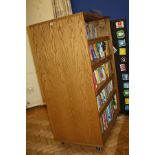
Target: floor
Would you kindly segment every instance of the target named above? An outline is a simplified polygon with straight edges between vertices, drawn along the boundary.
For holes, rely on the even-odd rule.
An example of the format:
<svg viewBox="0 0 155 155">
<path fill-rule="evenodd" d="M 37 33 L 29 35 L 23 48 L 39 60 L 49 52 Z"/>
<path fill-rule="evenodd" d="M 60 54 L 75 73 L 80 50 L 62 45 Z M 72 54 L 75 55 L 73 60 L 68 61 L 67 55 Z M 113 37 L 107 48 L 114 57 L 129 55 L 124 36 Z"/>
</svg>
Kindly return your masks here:
<svg viewBox="0 0 155 155">
<path fill-rule="evenodd" d="M 46 108 L 45 106 L 41 107 L 38 107 L 32 108 L 26 111 L 27 116 L 26 125 L 27 123 L 26 130 L 27 128 L 26 135 L 27 144 L 26 149 L 26 154 L 29 155 L 128 155 L 129 153 L 129 120 L 128 116 L 122 115 L 118 116 L 118 117 L 109 137 L 105 144 L 102 152 L 97 152 L 95 148 L 93 147 L 82 146 L 71 144 L 62 144 L 54 141 L 52 133 L 50 129 L 47 113 Z"/>
</svg>

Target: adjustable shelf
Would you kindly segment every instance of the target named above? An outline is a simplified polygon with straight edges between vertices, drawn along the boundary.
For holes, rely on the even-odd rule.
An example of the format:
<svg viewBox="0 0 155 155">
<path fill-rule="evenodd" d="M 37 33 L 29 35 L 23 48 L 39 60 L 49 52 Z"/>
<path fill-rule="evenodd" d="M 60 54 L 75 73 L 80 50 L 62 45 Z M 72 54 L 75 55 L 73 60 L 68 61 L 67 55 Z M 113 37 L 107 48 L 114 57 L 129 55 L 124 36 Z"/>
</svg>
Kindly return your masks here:
<svg viewBox="0 0 155 155">
<path fill-rule="evenodd" d="M 96 95 L 98 95 L 110 81 L 113 79 L 114 73 L 112 73 L 106 80 L 97 85 L 97 91 Z"/>
<path fill-rule="evenodd" d="M 111 61 L 112 55 L 109 55 L 105 57 L 106 58 L 98 59 L 96 60 L 91 62 L 92 68 L 94 71 L 96 69 L 103 64 L 109 61 L 110 59 Z"/>
<path fill-rule="evenodd" d="M 105 37 L 100 37 L 88 40 L 88 44 L 92 44 L 98 42 L 106 41 L 110 39 L 110 36 L 103 36 Z"/>
<path fill-rule="evenodd" d="M 115 88 L 110 94 L 108 97 L 108 98 L 105 102 L 100 108 L 99 113 L 101 115 L 108 105 L 111 100 L 114 96 L 116 92 Z"/>
</svg>

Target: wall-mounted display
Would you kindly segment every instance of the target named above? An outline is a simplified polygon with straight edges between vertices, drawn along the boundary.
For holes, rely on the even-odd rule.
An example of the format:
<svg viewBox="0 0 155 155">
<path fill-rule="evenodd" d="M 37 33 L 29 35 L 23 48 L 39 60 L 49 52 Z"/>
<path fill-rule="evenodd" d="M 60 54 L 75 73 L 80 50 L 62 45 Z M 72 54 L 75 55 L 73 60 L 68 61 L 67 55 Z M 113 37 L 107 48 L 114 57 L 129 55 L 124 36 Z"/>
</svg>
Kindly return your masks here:
<svg viewBox="0 0 155 155">
<path fill-rule="evenodd" d="M 115 61 L 117 73 L 117 78 L 119 91 L 120 105 L 121 109 L 121 113 L 125 113 L 128 114 L 129 110 L 129 53 L 128 38 L 128 34 L 127 30 L 126 23 L 125 19 L 117 19 L 119 20 L 115 20 L 111 21 L 111 29 L 113 42 L 114 48 L 115 48 L 117 52 L 114 53 L 115 57 Z"/>
</svg>

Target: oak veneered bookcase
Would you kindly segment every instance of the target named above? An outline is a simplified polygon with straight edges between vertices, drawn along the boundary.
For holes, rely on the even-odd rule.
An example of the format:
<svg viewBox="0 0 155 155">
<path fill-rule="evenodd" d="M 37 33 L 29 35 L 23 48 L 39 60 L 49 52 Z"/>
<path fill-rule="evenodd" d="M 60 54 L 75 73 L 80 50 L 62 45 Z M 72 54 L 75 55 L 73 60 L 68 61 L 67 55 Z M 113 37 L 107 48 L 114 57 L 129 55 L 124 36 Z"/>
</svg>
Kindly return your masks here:
<svg viewBox="0 0 155 155">
<path fill-rule="evenodd" d="M 119 106 L 119 102 L 117 82 L 113 49 L 111 34 L 109 17 L 103 17 L 88 13 L 79 13 L 32 25 L 27 28 L 28 32 L 37 74 L 44 102 L 47 104 L 48 114 L 52 132 L 56 141 L 87 145 L 99 147 L 102 147 L 111 130 L 120 109 Z M 101 41 L 107 41 L 108 45 L 109 55 L 101 59 L 99 59 L 91 62 L 89 50 L 89 45 Z M 103 20 L 105 24 L 105 29 L 108 35 L 91 39 L 87 39 L 86 23 L 98 21 L 99 20 Z M 109 61 L 112 66 L 112 74 L 105 80 L 97 85 L 97 90 L 94 89 L 93 74 L 94 70 Z M 116 97 L 115 110 L 113 110 L 112 120 L 108 123 L 108 127 L 106 130 L 102 131 L 103 124 L 101 124 L 102 114 L 106 109 L 111 100 L 114 98 L 114 94 Z M 113 89 L 104 104 L 98 109 L 98 105 L 96 97 L 106 86 L 111 79 L 113 83 Z"/>
</svg>

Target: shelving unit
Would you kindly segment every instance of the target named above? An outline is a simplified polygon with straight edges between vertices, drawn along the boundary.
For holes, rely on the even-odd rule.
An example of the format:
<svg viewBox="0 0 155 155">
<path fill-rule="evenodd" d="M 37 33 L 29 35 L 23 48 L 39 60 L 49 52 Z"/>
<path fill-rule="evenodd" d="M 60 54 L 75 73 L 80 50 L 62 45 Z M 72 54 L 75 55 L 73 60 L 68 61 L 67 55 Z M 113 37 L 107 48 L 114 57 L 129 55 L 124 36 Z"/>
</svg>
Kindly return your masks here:
<svg viewBox="0 0 155 155">
<path fill-rule="evenodd" d="M 49 119 L 54 138 L 57 141 L 88 145 L 99 147 L 102 147 L 107 138 L 119 112 L 119 100 L 114 56 L 111 35 L 109 17 L 103 17 L 87 13 L 76 13 L 78 14 L 71 15 L 53 20 L 43 22 L 28 27 L 28 31 L 35 64 L 44 102 L 47 102 L 47 107 Z M 90 57 L 90 51 L 89 46 L 98 42 L 103 42 L 107 41 L 106 51 L 107 49 L 109 54 L 104 57 L 92 61 Z M 110 75 L 106 77 L 106 79 L 97 84 L 97 89 L 94 89 L 94 82 L 93 77 L 94 71 L 105 63 L 109 63 L 111 67 Z M 97 36 L 96 38 L 88 39 L 86 28 L 86 23 L 91 22 L 98 22 L 99 20 L 103 22 L 103 34 L 107 34 L 109 35 Z M 105 102 L 98 108 L 97 98 L 105 88 L 111 88 L 112 85 L 112 91 L 109 92 Z"/>
</svg>

